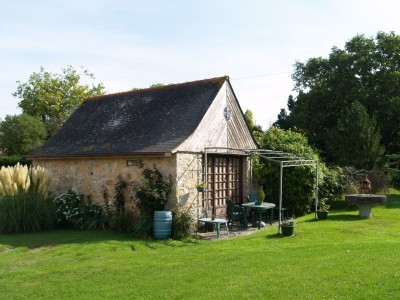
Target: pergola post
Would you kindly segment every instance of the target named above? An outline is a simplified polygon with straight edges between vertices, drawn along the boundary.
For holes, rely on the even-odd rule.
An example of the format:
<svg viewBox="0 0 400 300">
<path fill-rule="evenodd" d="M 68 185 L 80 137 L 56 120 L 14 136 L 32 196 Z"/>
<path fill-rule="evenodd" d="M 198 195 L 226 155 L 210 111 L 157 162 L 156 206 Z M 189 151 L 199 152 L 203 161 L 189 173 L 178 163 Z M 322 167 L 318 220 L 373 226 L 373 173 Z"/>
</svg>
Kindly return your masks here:
<svg viewBox="0 0 400 300">
<path fill-rule="evenodd" d="M 318 173 L 318 162 L 316 159 L 315 163 L 316 161 L 316 180 L 315 197 L 315 219 L 317 219 L 318 201 L 319 203 L 318 195 L 319 191 L 318 188 L 319 184 Z"/>
<path fill-rule="evenodd" d="M 207 188 L 208 190 L 208 171 L 207 152 L 207 148 L 205 148 L 205 166 L 204 164 L 205 172 L 205 181 L 204 179 L 205 185 L 205 192 L 206 200 L 205 198 L 206 206 L 206 217 L 208 217 L 208 210 L 209 206 L 208 193 Z"/>
<path fill-rule="evenodd" d="M 249 183 L 248 181 L 250 193 L 252 192 L 252 188 L 253 176 L 253 165 L 252 163 L 253 159 L 253 155 L 251 151 L 250 154 L 250 174 Z"/>
<path fill-rule="evenodd" d="M 281 161 L 280 166 L 280 177 L 279 194 L 279 213 L 278 211 L 279 217 L 278 234 L 280 233 L 281 225 L 282 219 L 281 221 L 282 212 L 281 214 L 282 208 L 282 202 L 283 184 L 283 164 Z"/>
</svg>

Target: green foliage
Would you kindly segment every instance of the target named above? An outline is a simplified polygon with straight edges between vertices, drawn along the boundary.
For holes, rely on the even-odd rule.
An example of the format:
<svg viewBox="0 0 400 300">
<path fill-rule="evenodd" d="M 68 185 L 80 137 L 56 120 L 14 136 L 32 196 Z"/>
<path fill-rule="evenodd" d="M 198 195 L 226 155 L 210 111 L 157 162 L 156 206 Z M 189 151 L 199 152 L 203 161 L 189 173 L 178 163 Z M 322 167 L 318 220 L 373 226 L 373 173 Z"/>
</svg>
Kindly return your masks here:
<svg viewBox="0 0 400 300">
<path fill-rule="evenodd" d="M 152 220 L 154 211 L 158 211 L 163 210 L 168 200 L 168 196 L 171 190 L 172 186 L 171 177 L 164 177 L 159 171 L 154 164 L 153 170 L 149 169 L 143 170 L 142 175 L 142 181 L 139 186 L 135 187 L 137 202 L 137 207 L 139 208 L 141 216 L 148 218 Z"/>
<path fill-rule="evenodd" d="M 389 183 L 388 182 L 388 178 L 387 174 L 380 170 L 375 169 L 368 172 L 367 171 L 367 176 L 371 183 L 371 188 L 370 192 L 375 194 L 378 193 L 386 193 L 388 190 Z"/>
<path fill-rule="evenodd" d="M 331 206 L 327 203 L 328 201 L 328 199 L 326 198 L 322 198 L 319 200 L 319 204 L 318 211 L 323 212 L 328 212 L 330 207 Z"/>
<path fill-rule="evenodd" d="M 39 73 L 34 72 L 25 83 L 18 81 L 18 86 L 16 91 L 13 95 L 21 99 L 18 105 L 23 112 L 35 117 L 40 118 L 45 125 L 50 137 L 56 133 L 63 123 L 82 102 L 85 98 L 100 95 L 104 93 L 104 88 L 103 84 L 91 85 L 83 84 L 80 82 L 83 77 L 94 80 L 94 76 L 88 71 L 83 69 L 81 74 L 71 66 L 66 67 L 68 68 L 64 68 L 60 74 L 56 74 L 45 71 L 42 66 Z"/>
<path fill-rule="evenodd" d="M 353 166 L 359 169 L 363 168 L 367 169 L 371 169 L 376 166 L 379 160 L 382 156 L 384 152 L 384 148 L 380 144 L 381 137 L 374 117 L 369 117 L 366 109 L 360 102 L 356 101 L 351 103 L 349 108 L 344 111 L 337 123 L 336 127 L 329 131 L 326 141 L 326 148 L 332 161 L 342 166 Z"/>
<path fill-rule="evenodd" d="M 264 132 L 261 142 L 261 148 L 291 153 L 296 156 L 300 156 L 305 158 L 319 161 L 319 193 L 320 197 L 328 197 L 334 199 L 340 198 L 343 192 L 342 182 L 340 174 L 337 170 L 327 168 L 318 156 L 318 152 L 311 147 L 308 143 L 307 138 L 303 135 L 290 130 L 283 130 L 276 127 L 271 127 L 268 131 Z M 295 167 L 285 168 L 283 174 L 283 205 L 288 208 L 294 215 L 302 215 L 312 210 L 315 200 L 316 171 L 314 166 L 299 166 Z M 268 195 L 270 195 L 269 201 L 279 204 L 279 191 L 280 169 L 278 164 L 260 158 L 255 166 L 255 174 L 265 189 Z"/>
<path fill-rule="evenodd" d="M 114 204 L 117 213 L 121 213 L 125 211 L 125 198 L 124 193 L 126 189 L 127 185 L 127 183 L 120 175 L 117 183 L 114 188 L 115 192 L 115 199 Z"/>
<path fill-rule="evenodd" d="M 0 232 L 12 233 L 19 232 L 26 232 L 37 231 L 53 227 L 53 216 L 52 203 L 47 199 L 49 181 L 49 177 L 47 171 L 39 167 L 30 167 L 17 164 L 16 166 L 10 167 L 2 167 L 0 170 Z"/>
<path fill-rule="evenodd" d="M 3 122 L 0 123 L 0 149 L 4 150 L 5 153 L 9 155 L 23 155 L 28 153 L 38 146 L 42 145 L 47 135 L 46 129 L 40 120 L 27 114 L 23 114 L 12 116 L 8 115 Z"/>
<path fill-rule="evenodd" d="M 149 86 L 151 87 L 149 88 L 160 87 L 165 85 L 162 83 L 156 83 Z"/>
<path fill-rule="evenodd" d="M 261 136 L 263 131 L 261 126 L 260 125 L 256 125 L 254 119 L 252 111 L 248 109 L 245 113 L 244 116 L 246 123 L 249 129 L 257 143 L 259 143 L 260 137 Z"/>
<path fill-rule="evenodd" d="M 252 130 L 254 127 L 255 126 L 253 114 L 251 110 L 247 109 L 245 112 L 244 116 L 248 127 Z"/>
<path fill-rule="evenodd" d="M 117 212 L 114 214 L 111 220 L 111 229 L 118 232 L 123 232 L 127 233 L 132 232 L 135 228 L 135 222 L 137 221 L 132 212 L 133 211 L 127 210 L 122 210 L 124 211 Z M 141 228 L 137 229 L 140 233 Z"/>
<path fill-rule="evenodd" d="M 400 189 L 400 154 L 393 154 L 388 156 L 388 161 L 386 169 L 387 169 L 388 174 L 388 178 L 392 186 L 398 189 Z"/>
<path fill-rule="evenodd" d="M 54 223 L 53 210 L 51 201 L 47 200 L 45 196 L 30 188 L 27 192 L 20 192 L 13 196 L 7 195 L 0 195 L 0 232 L 5 233 L 18 233 L 39 231 L 52 228 Z"/>
<path fill-rule="evenodd" d="M 16 166 L 10 167 L 1 167 L 0 172 L 0 231 L 8 233 L 38 231 L 52 227 L 53 223 L 52 205 L 47 196 L 50 179 L 48 172 L 44 168 L 38 167 L 31 167 L 20 165 L 19 162 Z"/>
<path fill-rule="evenodd" d="M 2 166 L 6 167 L 10 166 L 14 166 L 18 163 L 20 163 L 22 165 L 32 166 L 32 161 L 25 158 L 21 156 L 15 155 L 11 155 L 13 156 L 0 156 L 0 169 Z"/>
<path fill-rule="evenodd" d="M 330 203 L 341 200 L 343 195 L 345 192 L 345 186 L 343 172 L 342 168 L 331 168 L 326 166 L 322 162 L 319 165 L 319 198 L 326 198 Z"/>
<path fill-rule="evenodd" d="M 172 210 L 173 217 L 172 220 L 172 233 L 171 237 L 176 240 L 182 240 L 189 237 L 195 233 L 197 226 L 196 220 L 194 219 L 193 214 L 191 207 L 180 206 L 176 205 Z"/>
<path fill-rule="evenodd" d="M 266 196 L 265 192 L 264 191 L 264 187 L 262 186 L 261 185 L 258 191 L 258 195 L 259 201 L 263 202 Z"/>
<path fill-rule="evenodd" d="M 363 139 L 359 145 L 358 153 L 363 151 L 373 152 L 372 159 L 382 154 L 377 145 L 379 133 L 381 137 L 381 143 L 389 153 L 398 153 L 400 149 L 400 97 L 398 92 L 400 88 L 399 58 L 400 54 L 400 37 L 392 32 L 388 34 L 379 31 L 375 38 L 367 38 L 362 35 L 357 35 L 345 44 L 344 50 L 334 46 L 328 58 L 311 58 L 305 62 L 296 62 L 293 77 L 298 95 L 289 108 L 290 114 L 284 118 L 284 122 L 278 122 L 281 128 L 296 128 L 307 135 L 310 141 L 314 145 L 336 161 L 341 161 L 340 157 L 335 156 L 335 147 L 327 148 L 326 139 L 332 130 L 338 135 L 345 131 L 354 134 L 352 123 L 344 120 L 344 112 L 350 110 L 352 103 L 359 102 L 365 109 L 367 114 L 361 113 L 360 108 L 354 125 L 361 126 L 363 121 L 367 125 L 358 138 L 364 139 L 365 131 L 369 131 L 368 135 L 374 137 L 369 146 Z M 345 144 L 346 148 L 351 152 L 356 146 L 351 145 L 350 137 L 346 137 Z M 335 144 L 340 144 L 341 140 L 335 140 Z M 373 119 L 376 119 L 377 130 L 375 127 Z M 371 161 L 365 161 L 366 165 L 370 165 Z"/>
<path fill-rule="evenodd" d="M 100 205 L 90 202 L 92 201 L 83 195 L 72 189 L 68 189 L 68 190 L 54 199 L 55 213 L 56 221 L 58 226 L 64 228 L 81 229 L 79 230 L 88 229 L 96 229 L 105 227 L 105 221 L 102 207 Z"/>
</svg>

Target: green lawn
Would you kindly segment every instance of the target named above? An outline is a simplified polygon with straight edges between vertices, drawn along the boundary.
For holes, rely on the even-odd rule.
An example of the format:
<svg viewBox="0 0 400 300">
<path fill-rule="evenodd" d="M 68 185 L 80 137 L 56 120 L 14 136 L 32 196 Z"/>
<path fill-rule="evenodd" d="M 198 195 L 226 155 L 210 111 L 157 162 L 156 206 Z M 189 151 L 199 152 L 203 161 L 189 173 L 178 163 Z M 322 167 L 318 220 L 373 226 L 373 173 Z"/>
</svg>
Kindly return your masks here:
<svg viewBox="0 0 400 300">
<path fill-rule="evenodd" d="M 38 298 L 61 299 L 112 299 L 197 299 L 282 299 L 286 298 L 309 299 L 398 299 L 400 292 L 400 195 L 392 193 L 386 206 L 372 209 L 375 217 L 370 219 L 360 219 L 356 210 L 342 210 L 332 212 L 327 221 L 316 221 L 309 215 L 298 219 L 295 236 L 283 238 L 277 235 L 277 226 L 272 226 L 251 235 L 224 240 L 183 242 L 170 241 L 162 242 L 134 239 L 127 235 L 105 232 L 52 231 L 34 234 L 0 235 L 0 299 L 33 299 Z"/>
</svg>

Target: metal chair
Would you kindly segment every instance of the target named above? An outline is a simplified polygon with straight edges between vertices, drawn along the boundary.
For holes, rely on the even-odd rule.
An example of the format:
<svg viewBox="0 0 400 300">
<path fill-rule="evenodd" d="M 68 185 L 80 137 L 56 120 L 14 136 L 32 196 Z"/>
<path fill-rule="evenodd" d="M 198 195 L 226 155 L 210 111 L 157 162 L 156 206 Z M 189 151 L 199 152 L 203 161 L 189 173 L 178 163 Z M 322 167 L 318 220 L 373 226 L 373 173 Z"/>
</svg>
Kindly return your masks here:
<svg viewBox="0 0 400 300">
<path fill-rule="evenodd" d="M 241 227 L 247 228 L 247 220 L 245 212 L 245 208 L 240 206 L 233 203 L 231 199 L 227 199 L 227 208 L 228 228 L 232 230 L 233 222 L 241 221 L 240 222 Z"/>
</svg>

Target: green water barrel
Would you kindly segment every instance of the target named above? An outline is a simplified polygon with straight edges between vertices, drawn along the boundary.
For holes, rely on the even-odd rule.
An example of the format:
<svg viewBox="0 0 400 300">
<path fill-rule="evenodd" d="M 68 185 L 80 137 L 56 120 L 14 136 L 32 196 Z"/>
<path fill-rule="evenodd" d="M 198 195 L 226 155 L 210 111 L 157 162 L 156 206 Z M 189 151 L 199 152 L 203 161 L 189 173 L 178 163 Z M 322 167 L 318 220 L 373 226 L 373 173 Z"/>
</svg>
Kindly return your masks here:
<svg viewBox="0 0 400 300">
<path fill-rule="evenodd" d="M 172 220 L 172 212 L 170 211 L 155 211 L 154 214 L 154 224 L 153 235 L 155 239 L 160 240 L 167 239 L 169 238 L 171 234 Z"/>
</svg>

